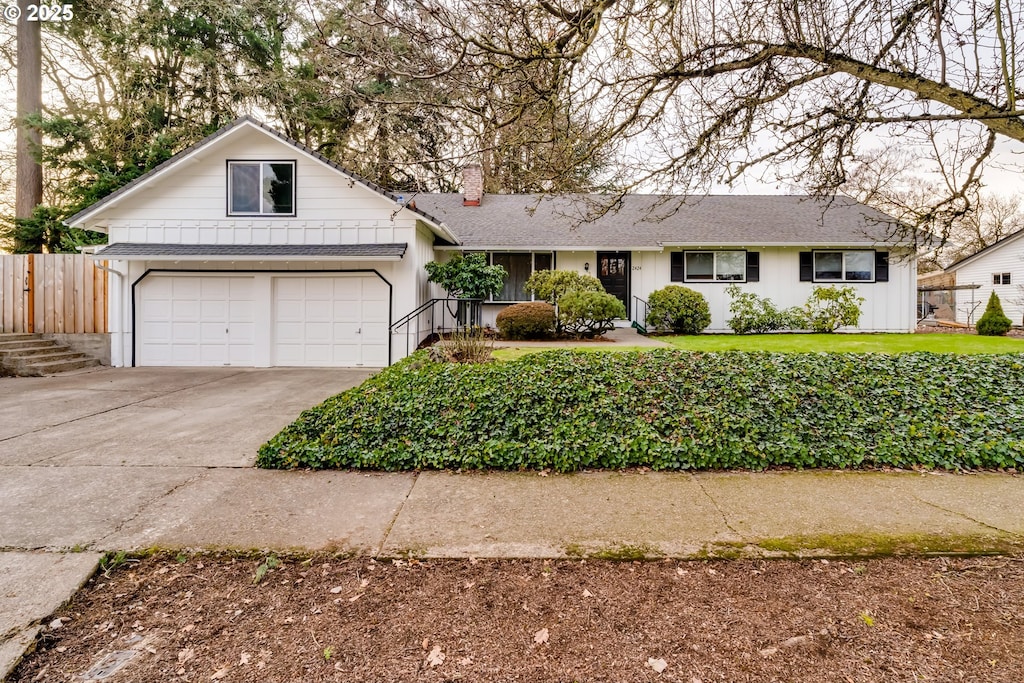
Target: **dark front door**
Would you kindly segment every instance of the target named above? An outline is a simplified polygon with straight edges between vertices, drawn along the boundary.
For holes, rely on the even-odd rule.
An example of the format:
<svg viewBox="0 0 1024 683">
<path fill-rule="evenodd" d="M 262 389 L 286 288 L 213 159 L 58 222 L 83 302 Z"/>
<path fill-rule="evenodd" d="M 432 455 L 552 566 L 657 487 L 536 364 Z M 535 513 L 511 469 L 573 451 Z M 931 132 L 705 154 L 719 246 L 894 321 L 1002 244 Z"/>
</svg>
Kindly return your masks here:
<svg viewBox="0 0 1024 683">
<path fill-rule="evenodd" d="M 607 292 L 615 296 L 621 300 L 628 313 L 629 309 L 629 292 L 630 252 L 597 252 L 597 276 Z"/>
</svg>

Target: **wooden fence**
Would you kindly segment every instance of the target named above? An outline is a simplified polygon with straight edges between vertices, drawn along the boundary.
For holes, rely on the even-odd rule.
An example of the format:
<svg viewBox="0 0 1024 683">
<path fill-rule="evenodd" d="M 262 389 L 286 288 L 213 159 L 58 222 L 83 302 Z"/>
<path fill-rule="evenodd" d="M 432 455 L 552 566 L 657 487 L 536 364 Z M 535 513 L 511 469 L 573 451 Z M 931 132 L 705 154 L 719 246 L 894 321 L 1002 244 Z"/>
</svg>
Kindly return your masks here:
<svg viewBox="0 0 1024 683">
<path fill-rule="evenodd" d="M 19 254 L 15 255 L 0 255 L 0 333 L 107 333 L 107 276 L 89 257 L 78 254 Z"/>
</svg>

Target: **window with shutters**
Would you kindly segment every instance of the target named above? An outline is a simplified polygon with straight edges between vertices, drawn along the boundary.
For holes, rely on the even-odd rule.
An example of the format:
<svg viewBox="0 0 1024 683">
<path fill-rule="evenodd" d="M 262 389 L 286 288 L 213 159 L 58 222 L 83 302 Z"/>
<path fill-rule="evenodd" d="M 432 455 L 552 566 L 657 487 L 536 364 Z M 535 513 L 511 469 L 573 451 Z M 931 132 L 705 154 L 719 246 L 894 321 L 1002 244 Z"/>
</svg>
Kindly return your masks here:
<svg viewBox="0 0 1024 683">
<path fill-rule="evenodd" d="M 818 282 L 865 282 L 886 281 L 888 273 L 888 255 L 883 252 L 863 250 L 822 250 L 811 252 L 805 252 L 801 254 L 800 280 Z M 881 276 L 884 269 L 884 278 Z"/>
<path fill-rule="evenodd" d="M 740 250 L 733 251 L 688 251 L 671 253 L 671 268 L 670 279 L 674 282 L 734 282 L 757 281 L 759 268 L 759 253 Z"/>
</svg>

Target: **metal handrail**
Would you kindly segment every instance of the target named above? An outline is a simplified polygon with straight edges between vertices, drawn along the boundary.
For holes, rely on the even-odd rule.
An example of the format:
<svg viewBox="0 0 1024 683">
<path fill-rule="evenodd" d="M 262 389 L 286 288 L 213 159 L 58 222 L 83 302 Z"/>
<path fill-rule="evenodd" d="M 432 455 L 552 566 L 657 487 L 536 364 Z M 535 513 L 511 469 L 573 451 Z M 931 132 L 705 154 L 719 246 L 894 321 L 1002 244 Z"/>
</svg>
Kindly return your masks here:
<svg viewBox="0 0 1024 683">
<path fill-rule="evenodd" d="M 423 331 L 428 330 L 426 337 L 447 331 L 480 324 L 480 300 L 472 300 L 452 298 L 435 298 L 429 300 L 401 318 L 391 326 L 391 334 L 400 334 L 404 326 L 406 337 L 406 356 L 417 348 L 425 337 L 420 337 Z"/>
<path fill-rule="evenodd" d="M 649 303 L 645 300 L 637 296 L 632 296 L 632 326 L 638 330 L 642 334 L 647 334 L 646 322 L 650 309 Z"/>
</svg>

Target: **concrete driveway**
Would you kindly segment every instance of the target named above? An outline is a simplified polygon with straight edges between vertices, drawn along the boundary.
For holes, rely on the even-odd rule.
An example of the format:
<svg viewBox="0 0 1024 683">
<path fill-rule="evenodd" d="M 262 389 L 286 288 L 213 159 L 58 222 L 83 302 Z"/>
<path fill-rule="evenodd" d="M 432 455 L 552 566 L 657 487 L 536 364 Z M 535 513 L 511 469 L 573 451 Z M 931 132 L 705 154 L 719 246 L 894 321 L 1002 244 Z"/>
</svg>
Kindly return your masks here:
<svg viewBox="0 0 1024 683">
<path fill-rule="evenodd" d="M 258 447 L 306 408 L 363 381 L 372 371 L 345 369 L 201 369 L 139 368 L 109 369 L 62 377 L 0 379 L 0 549 L 120 549 L 172 544 L 182 533 L 204 545 L 244 546 L 249 539 L 239 525 L 265 531 L 280 522 L 283 540 L 296 508 L 308 507 L 313 499 L 302 487 L 321 477 L 308 473 L 268 473 L 252 469 Z M 292 500 L 261 501 L 258 478 L 282 474 Z M 346 543 L 353 529 L 322 529 L 315 540 L 299 532 L 284 545 Z M 320 487 L 324 495 L 344 496 L 344 487 Z M 405 490 L 388 500 L 397 504 Z M 199 524 L 209 533 L 196 533 Z"/>
</svg>

